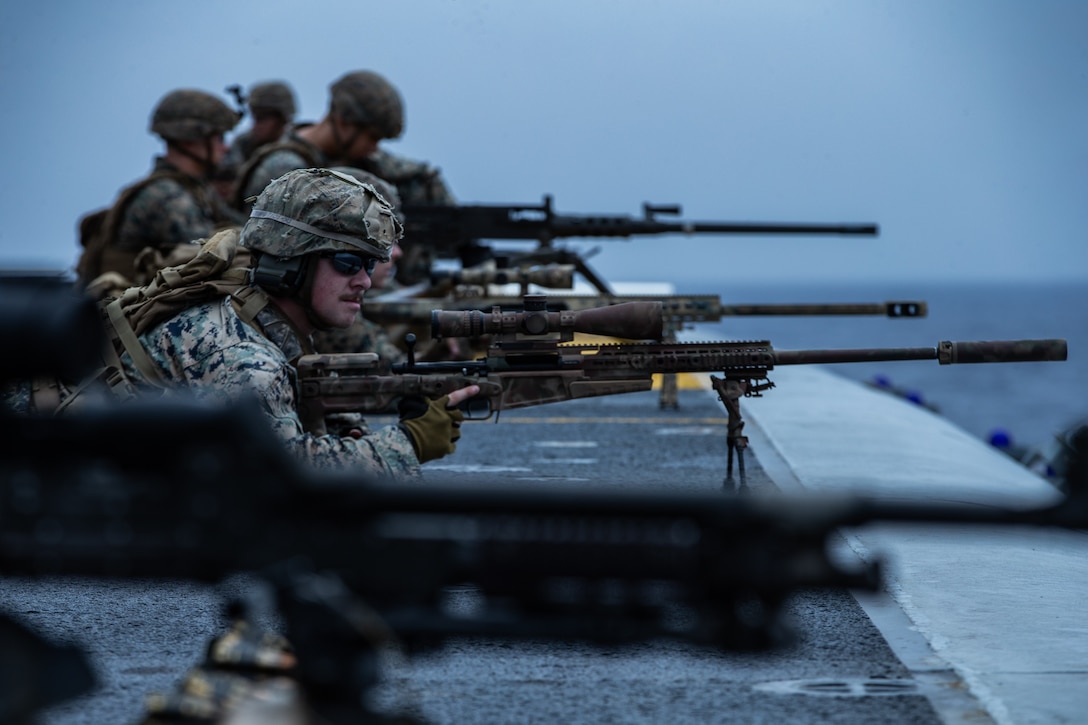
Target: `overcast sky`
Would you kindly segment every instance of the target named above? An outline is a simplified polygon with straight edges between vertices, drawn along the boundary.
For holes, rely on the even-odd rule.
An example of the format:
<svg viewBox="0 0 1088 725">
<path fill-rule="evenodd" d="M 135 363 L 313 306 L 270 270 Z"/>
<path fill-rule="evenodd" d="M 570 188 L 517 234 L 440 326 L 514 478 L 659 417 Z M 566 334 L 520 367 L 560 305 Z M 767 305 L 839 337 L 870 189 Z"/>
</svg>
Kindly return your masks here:
<svg viewBox="0 0 1088 725">
<path fill-rule="evenodd" d="M 558 211 L 639 214 L 642 202 L 680 203 L 689 220 L 877 222 L 880 238 L 671 238 L 602 243 L 593 264 L 610 280 L 1022 280 L 1088 278 L 1088 4 L 1079 0 L 749 0 L 546 0 L 289 1 L 38 0 L 3 3 L 0 15 L 4 190 L 0 198 L 0 265 L 68 269 L 78 256 L 75 228 L 79 215 L 110 203 L 121 187 L 145 175 L 162 144 L 146 130 L 151 109 L 166 91 L 190 86 L 221 94 L 229 84 L 281 78 L 296 87 L 303 119 L 317 120 L 325 111 L 328 83 L 349 70 L 376 69 L 399 87 L 406 101 L 406 134 L 387 149 L 439 165 L 461 202 L 531 202 L 553 193 Z"/>
</svg>

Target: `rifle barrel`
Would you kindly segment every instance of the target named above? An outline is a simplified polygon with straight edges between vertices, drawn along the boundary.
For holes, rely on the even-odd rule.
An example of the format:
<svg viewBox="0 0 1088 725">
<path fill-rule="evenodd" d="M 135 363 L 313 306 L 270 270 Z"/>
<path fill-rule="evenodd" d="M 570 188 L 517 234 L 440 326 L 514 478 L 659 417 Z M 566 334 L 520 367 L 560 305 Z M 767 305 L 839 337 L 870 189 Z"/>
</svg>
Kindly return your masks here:
<svg viewBox="0 0 1088 725">
<path fill-rule="evenodd" d="M 831 235 L 876 236 L 879 232 L 878 224 L 862 223 L 778 223 L 754 222 L 669 222 L 612 217 L 555 217 L 546 229 L 550 238 L 599 237 L 623 237 L 668 234 L 789 235 Z"/>
<path fill-rule="evenodd" d="M 674 224 L 657 223 L 661 226 L 673 227 L 670 231 L 687 234 L 698 233 L 792 235 L 833 235 L 877 236 L 879 232 L 878 224 L 862 223 L 835 223 L 831 224 L 815 223 L 764 223 L 760 222 L 742 223 L 726 223 L 682 222 Z"/>
<path fill-rule="evenodd" d="M 826 303 L 726 305 L 721 306 L 721 316 L 876 316 L 899 317 L 925 317 L 927 313 L 927 304 L 923 301 L 889 301 L 881 303 Z"/>
<path fill-rule="evenodd" d="M 831 364 L 936 359 L 943 365 L 952 364 L 1023 362 L 1060 361 L 1067 360 L 1067 345 L 1064 339 L 1046 339 L 1042 340 L 977 341 L 964 342 L 942 341 L 937 347 L 806 350 L 778 350 L 774 352 L 774 362 L 779 365 L 802 364 Z"/>
</svg>

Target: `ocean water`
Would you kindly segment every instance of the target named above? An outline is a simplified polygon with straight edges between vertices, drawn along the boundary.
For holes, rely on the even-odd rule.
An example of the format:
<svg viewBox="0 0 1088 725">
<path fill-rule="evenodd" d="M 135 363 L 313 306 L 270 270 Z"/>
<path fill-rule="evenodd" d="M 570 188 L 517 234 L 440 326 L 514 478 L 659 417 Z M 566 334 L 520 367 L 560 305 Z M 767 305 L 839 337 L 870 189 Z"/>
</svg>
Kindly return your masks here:
<svg viewBox="0 0 1088 725">
<path fill-rule="evenodd" d="M 940 340 L 974 340 L 1064 338 L 1069 342 L 1067 362 L 954 365 L 939 365 L 936 360 L 828 365 L 834 372 L 859 381 L 873 381 L 876 376 L 886 376 L 897 389 L 912 391 L 964 430 L 985 440 L 998 428 L 1007 432 L 1015 444 L 1033 448 L 1049 445 L 1056 434 L 1074 423 L 1088 419 L 1088 283 L 1021 284 L 975 283 L 966 284 L 752 285 L 676 284 L 679 294 L 720 294 L 723 304 L 812 303 L 868 303 L 895 300 L 919 300 L 928 303 L 928 317 L 915 319 L 878 317 L 727 317 L 719 323 L 699 325 L 684 339 L 712 339 L 770 340 L 775 349 L 807 349 L 875 347 L 935 347 Z M 788 395 L 788 391 L 776 389 L 770 395 Z"/>
</svg>

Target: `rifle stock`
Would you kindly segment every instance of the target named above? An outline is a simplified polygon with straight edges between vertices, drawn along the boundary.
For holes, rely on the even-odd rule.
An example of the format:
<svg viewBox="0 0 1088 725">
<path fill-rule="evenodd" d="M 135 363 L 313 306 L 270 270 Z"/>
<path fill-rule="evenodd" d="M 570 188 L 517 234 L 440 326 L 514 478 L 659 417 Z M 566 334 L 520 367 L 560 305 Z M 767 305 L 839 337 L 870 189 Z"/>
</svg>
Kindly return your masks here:
<svg viewBox="0 0 1088 725">
<path fill-rule="evenodd" d="M 346 413 L 382 414 L 395 411 L 398 402 L 402 397 L 419 396 L 437 399 L 469 385 L 479 385 L 482 393 L 460 405 L 468 419 L 488 418 L 493 414 L 487 404 L 502 391 L 497 383 L 459 374 L 431 375 L 375 375 L 373 371 L 378 356 L 372 353 L 322 354 L 299 357 L 297 365 L 299 385 L 298 412 L 303 428 L 314 435 L 327 434 L 325 418 L 329 414 Z"/>
</svg>

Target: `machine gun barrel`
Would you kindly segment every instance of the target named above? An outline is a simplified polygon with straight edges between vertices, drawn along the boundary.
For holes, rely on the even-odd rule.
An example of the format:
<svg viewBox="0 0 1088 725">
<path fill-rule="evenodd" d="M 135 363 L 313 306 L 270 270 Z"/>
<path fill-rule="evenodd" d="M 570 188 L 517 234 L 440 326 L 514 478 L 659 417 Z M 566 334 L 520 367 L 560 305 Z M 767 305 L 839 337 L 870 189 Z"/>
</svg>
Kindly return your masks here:
<svg viewBox="0 0 1088 725">
<path fill-rule="evenodd" d="M 546 194 L 542 204 L 490 204 L 450 206 L 408 204 L 404 206 L 406 236 L 423 240 L 435 248 L 451 251 L 480 240 L 529 240 L 545 243 L 557 238 L 614 238 L 675 233 L 692 234 L 779 235 L 855 235 L 874 236 L 878 234 L 878 225 L 871 223 L 794 223 L 661 221 L 657 215 L 680 215 L 680 205 L 658 205 L 643 203 L 643 218 L 620 215 L 583 215 L 557 214 L 552 210 L 552 197 Z"/>
<path fill-rule="evenodd" d="M 466 267 L 501 256 L 483 240 L 533 241 L 537 243 L 537 251 L 504 255 L 514 259 L 571 263 L 601 292 L 610 293 L 608 285 L 577 255 L 544 258 L 538 255 L 543 251 L 555 251 L 550 242 L 563 238 L 627 238 L 635 236 L 671 234 L 758 235 L 828 235 L 873 236 L 878 235 L 878 225 L 870 223 L 790 223 L 694 221 L 657 219 L 658 215 L 680 215 L 680 205 L 657 205 L 644 203 L 642 218 L 620 215 L 579 215 L 554 213 L 551 196 L 545 195 L 543 204 L 445 205 L 403 205 L 407 238 L 420 241 L 420 260 L 457 259 Z M 398 265 L 397 277 L 403 284 L 414 284 L 424 277 L 415 263 Z"/>
</svg>

